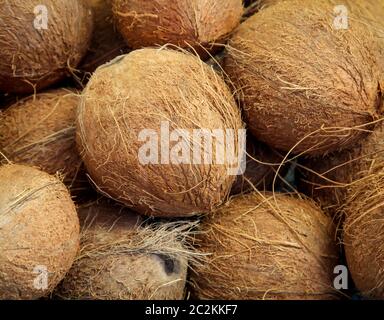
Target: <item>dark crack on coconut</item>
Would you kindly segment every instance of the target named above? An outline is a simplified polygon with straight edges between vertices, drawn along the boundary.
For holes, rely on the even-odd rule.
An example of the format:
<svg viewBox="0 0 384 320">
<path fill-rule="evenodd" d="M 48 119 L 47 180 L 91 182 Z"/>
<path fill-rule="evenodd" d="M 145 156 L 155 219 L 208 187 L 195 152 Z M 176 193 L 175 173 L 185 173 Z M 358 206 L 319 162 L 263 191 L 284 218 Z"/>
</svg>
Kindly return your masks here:
<svg viewBox="0 0 384 320">
<path fill-rule="evenodd" d="M 164 266 L 164 270 L 167 275 L 176 274 L 180 272 L 180 265 L 178 261 L 167 255 L 161 254 L 155 254 L 156 258 L 157 257 L 163 262 Z"/>
</svg>

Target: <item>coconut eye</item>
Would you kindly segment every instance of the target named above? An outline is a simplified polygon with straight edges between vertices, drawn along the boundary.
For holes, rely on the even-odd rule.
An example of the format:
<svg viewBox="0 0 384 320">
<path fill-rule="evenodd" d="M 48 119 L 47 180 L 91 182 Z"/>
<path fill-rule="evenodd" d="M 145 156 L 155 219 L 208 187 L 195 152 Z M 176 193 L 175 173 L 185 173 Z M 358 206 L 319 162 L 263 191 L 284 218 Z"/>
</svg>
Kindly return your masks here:
<svg viewBox="0 0 384 320">
<path fill-rule="evenodd" d="M 180 265 L 178 261 L 174 259 L 169 256 L 161 254 L 156 254 L 156 255 L 164 264 L 164 270 L 167 275 L 170 275 L 175 273 L 179 273 L 180 269 Z"/>
</svg>

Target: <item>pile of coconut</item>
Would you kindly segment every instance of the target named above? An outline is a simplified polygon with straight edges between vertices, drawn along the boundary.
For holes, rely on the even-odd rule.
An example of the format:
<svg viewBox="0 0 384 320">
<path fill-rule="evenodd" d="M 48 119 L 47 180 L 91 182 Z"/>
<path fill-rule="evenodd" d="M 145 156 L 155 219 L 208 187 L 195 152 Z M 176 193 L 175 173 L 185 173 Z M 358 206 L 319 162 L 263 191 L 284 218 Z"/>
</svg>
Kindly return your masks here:
<svg viewBox="0 0 384 320">
<path fill-rule="evenodd" d="M 384 145 L 384 5 L 382 1 L 345 0 L 342 6 L 335 0 L 176 0 L 149 1 L 127 0 L 75 0 L 59 1 L 17 0 L 0 3 L 0 231 L 0 299 L 157 300 L 207 299 L 236 300 L 244 299 L 303 300 L 346 299 L 354 297 L 384 298 L 384 259 L 380 244 L 384 239 Z"/>
</svg>

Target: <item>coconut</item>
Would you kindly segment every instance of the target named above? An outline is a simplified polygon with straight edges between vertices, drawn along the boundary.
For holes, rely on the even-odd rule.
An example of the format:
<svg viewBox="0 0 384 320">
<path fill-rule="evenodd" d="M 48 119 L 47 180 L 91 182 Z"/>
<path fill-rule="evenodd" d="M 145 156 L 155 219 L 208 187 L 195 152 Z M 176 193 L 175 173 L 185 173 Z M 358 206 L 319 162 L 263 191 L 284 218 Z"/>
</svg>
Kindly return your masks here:
<svg viewBox="0 0 384 320">
<path fill-rule="evenodd" d="M 361 141 L 352 148 L 341 152 L 336 152 L 324 157 L 302 159 L 299 164 L 301 175 L 299 186 L 299 190 L 312 198 L 317 202 L 328 212 L 332 215 L 341 218 L 346 199 L 348 188 L 355 182 L 369 173 L 372 167 L 375 163 L 384 161 L 384 124 L 382 120 L 376 125 L 375 130 L 367 137 Z"/>
<path fill-rule="evenodd" d="M 121 35 L 115 30 L 113 22 L 112 7 L 111 0 L 86 0 L 87 5 L 93 10 L 94 15 L 94 30 L 90 47 L 87 54 L 81 64 L 80 69 L 92 73 L 99 66 L 128 51 L 128 49 Z"/>
<path fill-rule="evenodd" d="M 242 158 L 244 147 L 240 112 L 228 88 L 222 79 L 213 69 L 191 54 L 165 49 L 141 49 L 116 59 L 112 62 L 97 69 L 84 91 L 77 121 L 78 144 L 88 172 L 97 189 L 106 195 L 133 208 L 140 213 L 159 216 L 189 216 L 203 212 L 207 212 L 225 200 L 237 173 L 238 159 Z M 226 136 L 225 142 L 220 137 L 220 133 Z"/>
<path fill-rule="evenodd" d="M 185 48 L 192 48 L 202 55 L 206 55 L 207 51 L 215 51 L 216 45 L 225 41 L 227 37 L 239 23 L 243 12 L 242 0 L 224 0 L 220 1 L 204 0 L 180 0 L 176 1 L 170 0 L 143 1 L 133 0 L 112 0 L 115 19 L 119 30 L 129 45 L 133 49 L 157 45 L 163 45 L 168 43 Z"/>
<path fill-rule="evenodd" d="M 31 167 L 20 165 L 11 164 L 0 166 L 0 299 L 36 299 L 48 295 L 64 277 L 70 268 L 75 258 L 79 248 L 79 222 L 75 207 L 65 186 L 55 177 Z"/>
<path fill-rule="evenodd" d="M 86 52 L 92 34 L 92 18 L 91 13 L 81 1 L 75 0 L 58 1 L 54 0 L 47 0 L 42 4 L 40 0 L 17 0 L 15 1 L 3 1 L 0 5 L 0 45 L 2 49 L 0 53 L 0 91 L 22 94 L 31 93 L 49 86 L 64 78 L 77 66 Z"/>
<path fill-rule="evenodd" d="M 334 227 L 331 220 L 319 209 L 309 201 L 282 194 L 264 193 L 252 193 L 231 198 L 228 202 L 203 221 L 200 232 L 196 237 L 195 244 L 203 254 L 208 254 L 208 261 L 203 265 L 193 268 L 191 276 L 193 295 L 199 299 L 253 299 L 330 299 L 336 297 L 336 292 L 333 288 L 333 270 L 338 261 L 336 246 L 334 242 Z"/>
<path fill-rule="evenodd" d="M 8 108 L 0 112 L 0 149 L 7 158 L 16 163 L 21 163 L 39 167 L 43 170 L 51 174 L 59 173 L 63 175 L 65 183 L 69 186 L 80 187 L 81 180 L 86 180 L 84 175 L 78 174 L 82 172 L 82 162 L 76 147 L 75 132 L 76 113 L 80 98 L 74 91 L 67 89 L 56 89 L 47 92 L 28 97 L 19 101 Z"/>
<path fill-rule="evenodd" d="M 376 35 L 373 30 L 360 23 L 352 23 L 358 17 L 351 12 L 349 28 L 344 31 L 334 27 L 332 14 L 335 7 L 330 1 L 293 0 L 280 2 L 258 13 L 250 18 L 239 27 L 231 39 L 224 63 L 224 68 L 238 89 L 238 97 L 243 107 L 250 130 L 257 139 L 264 142 L 277 149 L 298 153 L 305 153 L 312 156 L 324 154 L 352 146 L 365 135 L 367 130 L 372 128 L 371 123 L 379 117 L 383 110 L 382 88 L 384 88 L 384 78 L 379 66 L 380 58 L 376 41 L 371 41 Z"/>
<path fill-rule="evenodd" d="M 364 177 L 356 182 L 350 187 L 346 201 L 345 211 L 346 219 L 344 225 L 344 244 L 348 267 L 355 284 L 365 297 L 384 299 L 384 273 L 383 269 L 384 261 L 384 252 L 382 244 L 384 240 L 384 226 L 383 222 L 384 216 L 383 196 L 384 184 L 384 170 L 383 161 L 377 161 L 370 170 Z"/>
<path fill-rule="evenodd" d="M 231 192 L 232 195 L 254 191 L 255 188 L 263 191 L 268 190 L 272 190 L 274 183 L 279 180 L 278 177 L 284 176 L 285 169 L 283 156 L 275 150 L 262 143 L 254 141 L 248 137 L 246 147 L 247 156 L 246 161 L 246 168 L 245 172 L 237 177 L 232 187 Z"/>
<path fill-rule="evenodd" d="M 187 234 L 187 224 L 166 223 L 149 226 L 140 225 L 141 219 L 135 214 L 119 206 L 103 202 L 81 207 L 78 211 L 82 222 L 81 245 L 80 253 L 72 268 L 57 291 L 57 296 L 67 299 L 114 299 L 132 300 L 183 299 L 186 279 L 189 251 L 185 246 L 183 237 Z"/>
</svg>

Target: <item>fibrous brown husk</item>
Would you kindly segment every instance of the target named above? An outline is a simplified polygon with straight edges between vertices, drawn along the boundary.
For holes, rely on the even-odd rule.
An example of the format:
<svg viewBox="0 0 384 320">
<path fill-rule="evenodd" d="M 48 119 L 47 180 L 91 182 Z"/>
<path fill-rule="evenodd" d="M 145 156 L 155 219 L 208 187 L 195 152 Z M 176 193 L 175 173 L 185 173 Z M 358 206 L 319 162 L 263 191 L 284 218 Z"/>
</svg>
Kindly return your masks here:
<svg viewBox="0 0 384 320">
<path fill-rule="evenodd" d="M 94 24 L 94 29 L 91 44 L 87 54 L 81 64 L 80 69 L 87 72 L 94 72 L 97 67 L 104 64 L 122 54 L 128 52 L 127 46 L 121 35 L 116 31 L 113 23 L 112 6 L 111 0 L 86 0 L 87 5 L 93 10 Z"/>
<path fill-rule="evenodd" d="M 65 186 L 56 178 L 36 169 L 21 165 L 12 165 L 0 166 L 0 299 L 36 299 L 48 295 L 63 278 L 70 268 L 79 249 L 79 222 L 75 207 Z M 44 276 L 48 276 L 45 284 Z"/>
<path fill-rule="evenodd" d="M 360 22 L 352 23 L 358 18 L 352 11 L 348 30 L 339 30 L 333 27 L 334 15 L 334 4 L 329 0 L 309 1 L 290 0 L 280 2 L 256 14 L 241 25 L 234 34 L 230 42 L 224 68 L 239 90 L 239 98 L 244 108 L 249 128 L 256 138 L 278 149 L 312 155 L 320 155 L 352 146 L 366 134 L 366 130 L 372 128 L 371 122 L 378 118 L 383 109 L 382 90 L 384 86 L 383 73 L 379 66 L 380 59 L 375 32 Z"/>
<path fill-rule="evenodd" d="M 254 187 L 262 191 L 271 191 L 274 183 L 279 180 L 278 177 L 284 176 L 286 171 L 285 169 L 284 158 L 282 154 L 262 143 L 253 140 L 248 136 L 247 140 L 246 151 L 247 152 L 246 167 L 244 174 L 237 176 L 231 190 L 232 195 L 254 191 Z"/>
<path fill-rule="evenodd" d="M 229 171 L 230 163 L 212 155 L 212 161 L 204 161 L 202 147 L 213 144 L 194 137 L 192 130 L 205 129 L 209 132 L 229 129 L 234 133 L 233 144 L 226 147 L 224 158 L 232 154 L 236 157 L 243 154 L 244 148 L 238 130 L 243 128 L 240 112 L 227 86 L 219 75 L 193 55 L 171 50 L 142 49 L 118 58 L 111 63 L 97 69 L 84 91 L 77 124 L 78 142 L 87 170 L 98 189 L 108 196 L 133 208 L 143 214 L 162 216 L 189 216 L 203 212 L 208 212 L 223 201 L 229 192 L 235 178 Z M 187 130 L 190 137 L 183 135 L 177 143 L 171 141 L 168 148 L 165 141 L 169 136 L 163 137 L 160 128 L 169 125 L 171 134 L 174 130 Z M 148 159 L 148 165 L 143 160 L 143 153 L 148 156 L 146 146 L 154 140 L 140 141 L 139 137 L 145 132 L 152 134 L 159 149 L 151 152 L 152 162 Z M 201 150 L 200 163 L 196 163 L 197 156 L 192 158 L 192 150 Z M 170 152 L 177 161 L 172 161 L 165 155 L 165 160 L 160 154 Z M 176 155 L 175 149 L 183 145 Z"/>
<path fill-rule="evenodd" d="M 203 265 L 194 268 L 191 275 L 192 289 L 196 298 L 201 299 L 329 299 L 336 297 L 336 292 L 333 288 L 332 272 L 338 261 L 336 246 L 334 242 L 334 227 L 331 220 L 319 209 L 307 200 L 299 199 L 288 195 L 268 193 L 253 193 L 234 197 L 205 220 L 201 226 L 201 233 L 195 241 L 196 246 L 205 254 L 212 254 L 207 256 L 208 261 Z"/>
<path fill-rule="evenodd" d="M 336 152 L 324 157 L 304 159 L 300 161 L 300 168 L 301 176 L 299 186 L 299 190 L 312 198 L 322 206 L 322 208 L 334 216 L 342 219 L 342 211 L 345 202 L 348 189 L 352 184 L 366 175 L 376 163 L 384 161 L 384 125 L 383 120 L 380 120 L 373 132 L 369 136 L 362 140 L 352 148 L 340 152 Z"/>
<path fill-rule="evenodd" d="M 154 0 L 150 1 L 128 0 L 112 0 L 113 6 L 113 10 L 118 28 L 126 40 L 129 46 L 135 49 L 145 47 L 158 45 L 171 44 L 188 49 L 192 47 L 196 51 L 203 56 L 207 55 L 205 51 L 213 51 L 217 49 L 214 45 L 225 41 L 227 37 L 238 24 L 243 13 L 243 6 L 241 0 L 224 0 L 220 1 L 212 0 Z"/>
<path fill-rule="evenodd" d="M 141 219 L 135 214 L 120 206 L 103 202 L 81 207 L 79 213 L 82 222 L 81 251 L 74 265 L 57 291 L 57 296 L 68 299 L 114 299 L 133 300 L 182 299 L 184 295 L 188 262 L 189 258 L 194 256 L 194 252 L 187 248 L 185 241 L 191 226 L 186 223 L 160 223 L 150 226 L 140 225 Z"/>
<path fill-rule="evenodd" d="M 92 17 L 91 12 L 81 1 L 75 0 L 58 1 L 52 0 L 47 0 L 43 3 L 39 0 L 16 0 L 14 1 L 1 1 L 0 6 L 0 91 L 21 94 L 33 93 L 35 89 L 40 90 L 53 84 L 67 76 L 78 64 L 86 52 L 91 38 L 92 28 Z M 47 29 L 35 29 L 35 21 L 41 22 L 41 12 L 37 10 L 42 5 L 47 8 Z"/>
<path fill-rule="evenodd" d="M 344 225 L 344 243 L 346 256 L 349 270 L 356 286 L 360 290 L 362 294 L 368 297 L 382 299 L 384 298 L 384 252 L 383 248 L 384 234 L 384 226 L 383 222 L 384 216 L 383 194 L 384 186 L 384 169 L 383 160 L 376 161 L 364 177 L 356 182 L 349 188 L 344 211 L 346 218 Z"/>
<path fill-rule="evenodd" d="M 57 89 L 25 98 L 6 109 L 0 112 L 0 151 L 10 160 L 16 163 L 21 163 L 39 167 L 43 170 L 51 174 L 61 173 L 64 177 L 64 182 L 71 187 L 78 188 L 82 185 L 81 180 L 86 180 L 85 176 L 82 169 L 82 161 L 76 147 L 75 132 L 75 127 L 77 108 L 80 101 L 79 95 L 75 92 L 69 89 Z"/>
</svg>

